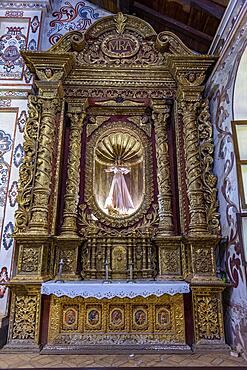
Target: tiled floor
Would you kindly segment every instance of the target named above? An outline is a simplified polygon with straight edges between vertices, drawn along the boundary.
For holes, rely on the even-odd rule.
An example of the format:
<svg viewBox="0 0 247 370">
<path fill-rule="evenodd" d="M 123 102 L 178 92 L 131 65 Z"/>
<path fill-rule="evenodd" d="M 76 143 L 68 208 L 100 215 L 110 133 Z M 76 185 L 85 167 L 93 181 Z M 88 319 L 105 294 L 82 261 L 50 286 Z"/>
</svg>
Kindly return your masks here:
<svg viewBox="0 0 247 370">
<path fill-rule="evenodd" d="M 0 368 L 5 368 L 9 369 L 14 368 L 46 368 L 61 367 L 65 368 L 76 367 L 140 367 L 152 367 L 197 366 L 222 366 L 220 367 L 230 366 L 247 367 L 247 362 L 240 358 L 236 358 L 226 353 L 198 353 L 191 355 L 186 354 L 148 355 L 93 355 L 41 355 L 33 353 L 24 353 L 20 354 L 2 353 L 0 351 Z"/>
</svg>

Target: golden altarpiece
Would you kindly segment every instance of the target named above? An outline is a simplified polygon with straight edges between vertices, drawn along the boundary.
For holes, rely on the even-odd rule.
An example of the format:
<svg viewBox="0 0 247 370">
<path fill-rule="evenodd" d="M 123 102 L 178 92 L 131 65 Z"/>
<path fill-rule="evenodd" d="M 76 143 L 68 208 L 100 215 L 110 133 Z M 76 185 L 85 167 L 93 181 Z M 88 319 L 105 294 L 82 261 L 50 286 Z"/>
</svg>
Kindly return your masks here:
<svg viewBox="0 0 247 370">
<path fill-rule="evenodd" d="M 97 21 L 83 34 L 78 31 L 69 32 L 54 46 L 46 52 L 23 52 L 23 57 L 34 78 L 34 91 L 29 97 L 29 117 L 25 127 L 24 158 L 20 172 L 18 203 L 15 230 L 15 271 L 10 283 L 11 293 L 10 320 L 8 342 L 4 349 L 60 351 L 131 350 L 187 350 L 192 346 L 218 348 L 225 346 L 221 297 L 224 283 L 216 277 L 215 248 L 220 239 L 219 217 L 217 213 L 216 178 L 212 173 L 213 157 L 212 129 L 207 101 L 203 95 L 205 82 L 215 62 L 212 56 L 194 54 L 171 32 L 163 32 L 157 35 L 150 25 L 138 18 L 120 13 Z M 89 285 L 88 295 L 70 294 L 74 289 L 81 289 Z M 59 294 L 46 294 L 47 286 L 55 286 Z M 123 289 L 140 293 L 126 296 Z M 178 286 L 188 286 L 188 291 L 176 290 Z M 96 286 L 100 286 L 98 294 L 92 293 Z M 98 297 L 102 291 L 108 291 L 105 297 Z M 122 286 L 122 294 L 113 293 Z M 151 294 L 146 293 L 151 286 Z"/>
</svg>

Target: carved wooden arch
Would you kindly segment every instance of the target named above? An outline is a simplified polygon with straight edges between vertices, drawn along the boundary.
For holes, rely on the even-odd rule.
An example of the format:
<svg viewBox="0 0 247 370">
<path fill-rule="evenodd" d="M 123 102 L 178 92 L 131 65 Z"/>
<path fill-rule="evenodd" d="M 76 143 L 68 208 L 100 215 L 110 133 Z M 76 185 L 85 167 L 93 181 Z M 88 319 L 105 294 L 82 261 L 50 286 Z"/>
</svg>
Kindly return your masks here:
<svg viewBox="0 0 247 370">
<path fill-rule="evenodd" d="M 129 30 L 131 31 L 138 32 L 143 39 L 151 39 L 155 41 L 155 44 L 158 50 L 169 54 L 178 55 L 194 55 L 193 51 L 188 48 L 181 40 L 178 36 L 169 31 L 164 31 L 158 34 L 155 31 L 148 23 L 141 19 L 134 16 L 125 16 L 121 15 L 119 21 L 121 25 L 116 28 L 117 21 L 117 17 L 109 16 L 101 19 L 95 22 L 83 33 L 79 31 L 73 31 L 69 32 L 62 37 L 57 44 L 51 47 L 48 51 L 54 53 L 77 51 L 77 52 L 82 51 L 86 43 L 90 40 L 95 40 L 104 33 L 115 30 L 119 35 Z M 120 27 L 122 27 L 122 31 L 120 32 Z"/>
</svg>

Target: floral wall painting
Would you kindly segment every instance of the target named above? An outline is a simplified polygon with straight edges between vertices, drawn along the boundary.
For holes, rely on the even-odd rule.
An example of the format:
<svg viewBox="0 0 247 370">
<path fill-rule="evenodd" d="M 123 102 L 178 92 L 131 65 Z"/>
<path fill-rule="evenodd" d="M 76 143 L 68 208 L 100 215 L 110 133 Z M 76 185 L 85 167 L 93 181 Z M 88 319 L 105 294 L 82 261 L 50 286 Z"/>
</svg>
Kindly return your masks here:
<svg viewBox="0 0 247 370">
<path fill-rule="evenodd" d="M 219 61 L 217 67 L 208 82 L 208 91 L 207 93 L 210 97 L 210 107 L 213 125 L 215 149 L 214 157 L 214 171 L 218 178 L 218 189 L 219 209 L 221 217 L 222 235 L 228 241 L 226 249 L 226 271 L 228 280 L 232 285 L 232 289 L 225 292 L 225 326 L 227 343 L 240 353 L 247 358 L 247 317 L 246 302 L 247 298 L 246 281 L 246 269 L 243 262 L 243 257 L 240 242 L 238 219 L 237 214 L 241 212 L 239 194 L 239 186 L 237 178 L 236 159 L 236 155 L 233 141 L 232 126 L 232 121 L 236 119 L 247 119 L 246 100 L 247 93 L 246 84 L 247 75 L 246 70 L 246 63 L 247 59 L 245 53 L 247 34 L 247 28 L 243 22 L 235 31 L 234 36 L 224 54 Z M 246 60 L 245 61 L 242 77 L 238 76 L 239 68 L 242 64 L 242 60 Z M 236 110 L 236 102 L 238 102 L 238 107 Z"/>
<path fill-rule="evenodd" d="M 19 51 L 26 50 L 27 42 L 29 23 L 28 19 L 24 19 L 17 26 L 13 19 L 4 19 L 0 18 L 1 25 L 0 32 L 0 79 L 22 79 L 23 69 L 23 62 Z"/>
<path fill-rule="evenodd" d="M 91 24 L 103 16 L 110 15 L 110 13 L 92 4 L 87 1 L 60 1 L 62 0 L 56 2 L 51 15 L 49 16 L 48 23 L 48 30 L 47 37 L 49 41 L 48 45 L 44 39 L 44 48 L 48 48 L 53 45 L 57 43 L 62 36 L 67 32 L 77 30 L 81 31 L 85 31 Z"/>
</svg>

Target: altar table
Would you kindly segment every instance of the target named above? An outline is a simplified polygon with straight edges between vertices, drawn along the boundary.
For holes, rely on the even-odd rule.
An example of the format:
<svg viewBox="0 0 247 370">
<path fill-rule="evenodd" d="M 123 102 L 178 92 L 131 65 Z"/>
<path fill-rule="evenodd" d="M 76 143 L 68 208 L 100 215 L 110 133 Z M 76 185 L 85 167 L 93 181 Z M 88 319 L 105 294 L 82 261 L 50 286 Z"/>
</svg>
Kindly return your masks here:
<svg viewBox="0 0 247 370">
<path fill-rule="evenodd" d="M 158 350 L 176 350 L 186 351 L 191 349 L 186 343 L 185 330 L 184 298 L 190 291 L 190 285 L 183 281 L 117 281 L 105 282 L 101 280 L 91 281 L 69 281 L 61 282 L 49 281 L 42 284 L 41 292 L 50 302 L 48 337 L 47 343 L 44 348 L 43 353 L 88 353 L 99 351 L 120 351 L 147 350 L 151 351 Z"/>
</svg>

